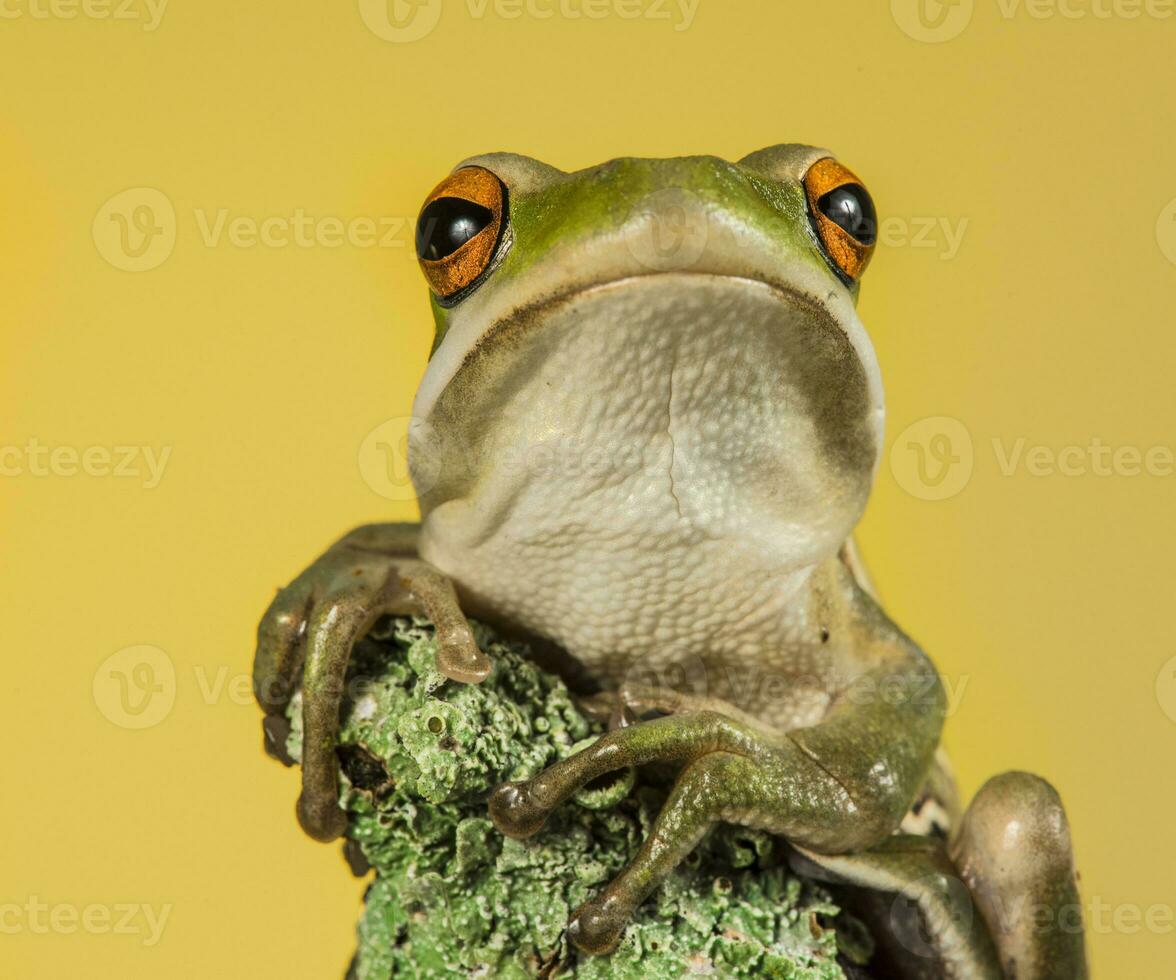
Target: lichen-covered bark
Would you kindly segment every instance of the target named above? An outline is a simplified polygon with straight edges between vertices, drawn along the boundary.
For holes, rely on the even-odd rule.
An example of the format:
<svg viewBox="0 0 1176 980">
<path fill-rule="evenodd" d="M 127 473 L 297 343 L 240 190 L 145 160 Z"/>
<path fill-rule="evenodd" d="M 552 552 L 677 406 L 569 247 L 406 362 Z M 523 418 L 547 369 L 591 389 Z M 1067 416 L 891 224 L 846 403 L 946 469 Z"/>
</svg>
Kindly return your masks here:
<svg viewBox="0 0 1176 980">
<path fill-rule="evenodd" d="M 485 797 L 502 780 L 524 778 L 571 753 L 600 730 L 578 711 L 564 683 L 534 666 L 521 644 L 508 643 L 476 624 L 478 643 L 496 662 L 492 676 L 480 686 L 455 684 L 436 671 L 431 626 L 420 620 L 386 619 L 356 648 L 345 696 L 339 749 L 343 806 L 349 814 L 349 836 L 376 872 L 358 929 L 359 946 L 351 974 L 359 980 L 394 977 L 572 977 L 581 980 L 678 977 L 686 975 L 831 980 L 845 976 L 837 960 L 860 961 L 870 941 L 818 886 L 794 877 L 780 863 L 780 843 L 765 834 L 728 826 L 717 830 L 640 911 L 616 953 L 607 958 L 580 957 L 569 946 L 563 933 L 569 912 L 614 876 L 635 851 L 664 797 L 664 787 L 626 773 L 584 791 L 557 812 L 538 836 L 523 842 L 503 838 L 486 818 Z M 289 754 L 301 758 L 300 697 L 290 705 Z"/>
</svg>

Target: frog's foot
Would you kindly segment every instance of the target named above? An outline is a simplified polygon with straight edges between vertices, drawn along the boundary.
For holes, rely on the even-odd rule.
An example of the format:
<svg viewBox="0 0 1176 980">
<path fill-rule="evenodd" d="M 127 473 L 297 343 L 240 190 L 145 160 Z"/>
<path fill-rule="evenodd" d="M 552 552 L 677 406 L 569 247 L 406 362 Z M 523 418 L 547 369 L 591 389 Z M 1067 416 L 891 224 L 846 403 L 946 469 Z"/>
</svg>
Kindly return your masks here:
<svg viewBox="0 0 1176 980">
<path fill-rule="evenodd" d="M 884 975 L 949 980 L 1004 980 L 996 948 L 972 896 L 949 859 L 942 839 L 897 833 L 865 852 L 840 855 L 823 855 L 801 850 L 792 862 L 797 873 L 833 884 L 854 886 L 855 893 L 843 899 L 853 913 L 867 923 L 879 946 L 871 965 Z"/>
<path fill-rule="evenodd" d="M 786 733 L 771 733 L 713 710 L 681 714 L 610 730 L 591 746 L 526 781 L 501 784 L 490 797 L 491 820 L 505 835 L 523 838 L 538 832 L 551 812 L 584 784 L 620 768 L 657 762 L 685 763 L 648 837 L 628 866 L 597 896 L 575 912 L 569 924 L 570 939 L 587 953 L 605 953 L 614 948 L 634 911 L 719 820 L 768 830 L 819 850 L 834 851 L 867 847 L 895 829 L 929 762 L 938 730 L 938 714 L 928 722 L 902 716 L 913 707 L 879 699 L 863 707 L 840 704 L 820 726 Z M 881 732 L 901 733 L 884 740 Z"/>
<path fill-rule="evenodd" d="M 438 668 L 448 677 L 463 682 L 479 682 L 489 674 L 491 663 L 478 648 L 450 581 L 429 564 L 415 557 L 416 525 L 372 525 L 356 529 L 334 545 L 290 585 L 279 592 L 259 625 L 253 675 L 255 696 L 271 717 L 284 711 L 302 668 L 304 738 L 303 742 L 302 789 L 297 812 L 304 830 L 317 840 L 331 841 L 345 830 L 345 816 L 338 806 L 337 769 L 334 750 L 347 665 L 353 646 L 383 614 L 417 614 L 426 616 L 435 624 Z"/>
<path fill-rule="evenodd" d="M 798 871 L 862 889 L 858 913 L 873 921 L 875 934 L 882 939 L 889 968 L 904 976 L 931 976 L 962 980 L 1084 980 L 1088 977 L 1080 904 L 1066 818 L 1056 792 L 1043 779 L 1016 771 L 989 780 L 972 803 L 950 848 L 936 839 L 899 834 L 864 852 L 834 856 L 806 852 Z"/>
<path fill-rule="evenodd" d="M 952 842 L 951 853 L 963 881 L 967 884 L 992 934 L 1007 975 L 1022 980 L 1085 980 L 1088 976 L 1081 905 L 1067 819 L 1057 792 L 1042 778 L 1023 772 L 1009 772 L 991 779 L 981 789 L 966 812 L 958 835 Z"/>
</svg>

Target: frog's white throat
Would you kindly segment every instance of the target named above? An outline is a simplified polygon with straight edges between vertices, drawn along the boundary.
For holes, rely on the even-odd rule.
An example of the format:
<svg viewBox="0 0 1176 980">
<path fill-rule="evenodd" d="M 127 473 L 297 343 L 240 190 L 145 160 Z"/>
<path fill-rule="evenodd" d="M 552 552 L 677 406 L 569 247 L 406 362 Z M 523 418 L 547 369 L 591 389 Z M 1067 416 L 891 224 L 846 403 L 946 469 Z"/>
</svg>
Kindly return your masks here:
<svg viewBox="0 0 1176 980">
<path fill-rule="evenodd" d="M 576 651 L 595 643 L 578 623 L 577 606 L 601 610 L 662 597 L 667 606 L 658 621 L 674 638 L 673 606 L 713 584 L 744 576 L 754 595 L 766 581 L 789 579 L 838 549 L 860 517 L 879 457 L 884 412 L 873 353 L 852 307 L 737 277 L 665 273 L 630 278 L 555 298 L 500 321 L 467 356 L 413 430 L 410 460 L 422 507 L 424 555 L 458 580 L 466 592 Z"/>
</svg>

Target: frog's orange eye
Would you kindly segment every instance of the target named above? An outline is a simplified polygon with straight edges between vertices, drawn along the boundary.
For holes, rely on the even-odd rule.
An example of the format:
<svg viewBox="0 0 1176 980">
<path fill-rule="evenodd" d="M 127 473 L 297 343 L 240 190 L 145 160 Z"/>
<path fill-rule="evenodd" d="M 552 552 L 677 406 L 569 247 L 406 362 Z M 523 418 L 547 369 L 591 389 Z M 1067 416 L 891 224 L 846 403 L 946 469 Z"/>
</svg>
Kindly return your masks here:
<svg viewBox="0 0 1176 980">
<path fill-rule="evenodd" d="M 432 290 L 442 299 L 452 299 L 475 284 L 490 266 L 495 256 L 506 220 L 505 190 L 500 180 L 490 171 L 480 167 L 466 167 L 455 172 L 435 187 L 426 200 L 416 226 L 416 248 L 421 267 Z"/>
<path fill-rule="evenodd" d="M 804 177 L 804 182 L 811 222 L 828 260 L 847 279 L 853 281 L 860 278 L 872 256 L 877 238 L 877 217 L 872 199 L 858 178 L 850 170 L 831 158 L 823 158 L 812 165 Z"/>
</svg>

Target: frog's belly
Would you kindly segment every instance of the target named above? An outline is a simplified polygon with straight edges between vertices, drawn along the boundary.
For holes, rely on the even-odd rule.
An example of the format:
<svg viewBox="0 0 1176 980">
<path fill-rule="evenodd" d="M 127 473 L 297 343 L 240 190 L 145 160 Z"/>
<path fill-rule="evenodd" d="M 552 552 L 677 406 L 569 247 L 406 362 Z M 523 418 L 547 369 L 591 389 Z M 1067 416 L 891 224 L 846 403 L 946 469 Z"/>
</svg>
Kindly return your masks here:
<svg viewBox="0 0 1176 980">
<path fill-rule="evenodd" d="M 450 516 L 444 507 L 432 513 L 422 544 L 423 555 L 456 581 L 472 614 L 483 612 L 559 644 L 603 686 L 615 687 L 624 682 L 665 686 L 697 695 L 721 698 L 783 728 L 817 721 L 828 708 L 834 652 L 820 642 L 821 628 L 808 603 L 809 571 L 770 566 L 756 550 L 727 541 L 709 541 L 676 524 L 675 528 L 627 530 L 618 515 L 615 536 L 602 538 L 588 527 L 562 526 L 549 532 L 532 527 L 527 534 L 496 533 L 473 547 L 449 550 L 446 537 L 436 533 Z"/>
<path fill-rule="evenodd" d="M 596 501 L 602 512 L 601 522 L 506 529 L 471 547 L 450 551 L 440 530 L 450 518 L 460 522 L 460 505 L 447 505 L 430 515 L 422 555 L 454 578 L 475 613 L 481 609 L 561 645 L 604 684 L 615 685 L 646 672 L 680 675 L 692 690 L 701 669 L 710 667 L 710 687 L 729 674 L 728 687 L 762 683 L 745 676 L 754 671 L 779 678 L 813 672 L 814 666 L 797 661 L 796 651 L 821 628 L 809 623 L 804 594 L 809 572 L 767 567 L 762 557 L 729 541 L 710 541 L 682 526 L 626 527 L 625 500 L 605 492 Z M 613 513 L 612 534 L 601 533 L 608 513 Z"/>
</svg>

